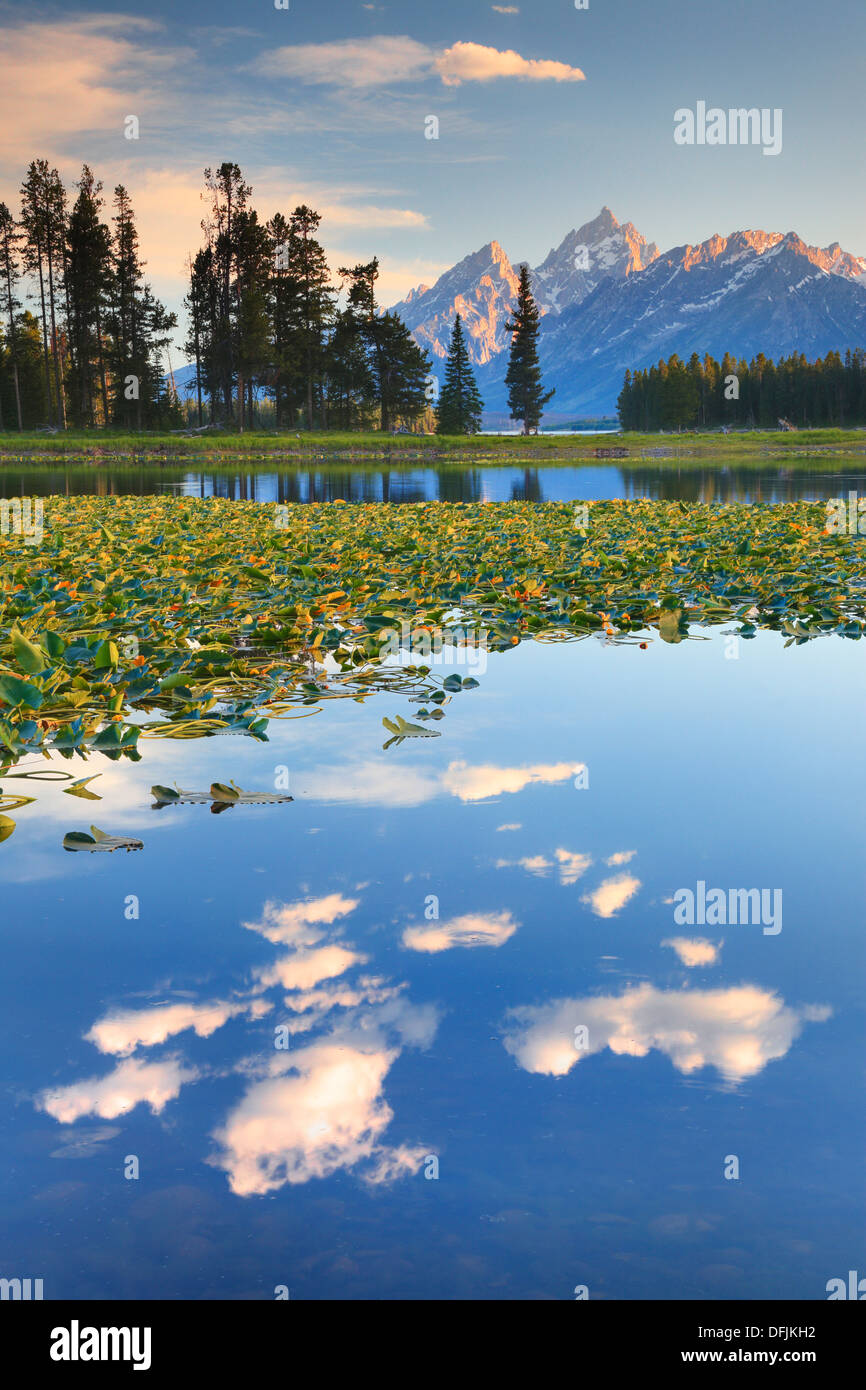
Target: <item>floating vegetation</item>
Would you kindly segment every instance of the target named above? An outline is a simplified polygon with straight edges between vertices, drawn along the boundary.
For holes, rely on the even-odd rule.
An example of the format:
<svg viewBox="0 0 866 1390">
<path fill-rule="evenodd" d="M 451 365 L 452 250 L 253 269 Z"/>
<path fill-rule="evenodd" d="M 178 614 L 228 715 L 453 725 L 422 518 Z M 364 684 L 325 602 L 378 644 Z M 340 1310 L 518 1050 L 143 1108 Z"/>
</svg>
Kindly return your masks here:
<svg viewBox="0 0 866 1390">
<path fill-rule="evenodd" d="M 235 805 L 266 805 L 292 802 L 295 798 L 280 793 L 252 792 L 243 790 L 232 781 L 227 784 L 213 782 L 209 792 L 203 793 L 171 788 L 158 784 L 151 787 L 151 792 L 155 799 L 154 809 L 161 809 L 167 805 L 188 804 L 210 804 L 214 814 Z"/>
<path fill-rule="evenodd" d="M 438 731 L 426 729 L 419 725 L 408 722 L 398 715 L 393 719 L 386 717 L 382 719 L 382 724 L 393 736 L 382 745 L 386 749 L 394 745 L 399 746 L 406 738 L 413 737 L 427 738 L 440 736 Z M 432 717 L 427 711 L 423 711 L 422 716 L 428 718 Z"/>
<path fill-rule="evenodd" d="M 860 638 L 866 613 L 866 552 L 858 535 L 828 533 L 822 504 L 732 505 L 647 501 L 593 503 L 587 525 L 567 503 L 421 503 L 392 508 L 370 504 L 264 504 L 217 499 L 56 497 L 45 500 L 42 541 L 14 534 L 0 536 L 0 776 L 24 754 L 52 751 L 68 758 L 95 750 L 111 760 L 140 758 L 141 739 L 237 735 L 264 740 L 269 719 L 313 715 L 326 699 L 364 699 L 379 689 L 434 704 L 475 682 L 435 676 L 425 654 L 440 642 L 504 652 L 525 640 L 571 640 L 593 634 L 624 643 L 652 628 L 669 644 L 688 638 L 690 625 L 736 623 L 744 637 L 761 627 L 781 631 L 796 645 L 827 633 Z M 416 665 L 397 665 L 398 654 L 419 651 L 419 639 L 428 643 Z"/>
<path fill-rule="evenodd" d="M 130 852 L 144 849 L 143 841 L 127 836 L 111 836 L 94 826 L 90 826 L 91 834 L 75 831 L 65 834 L 63 841 L 63 849 L 73 852 L 81 851 L 90 852 L 113 852 L 120 849 Z"/>
</svg>

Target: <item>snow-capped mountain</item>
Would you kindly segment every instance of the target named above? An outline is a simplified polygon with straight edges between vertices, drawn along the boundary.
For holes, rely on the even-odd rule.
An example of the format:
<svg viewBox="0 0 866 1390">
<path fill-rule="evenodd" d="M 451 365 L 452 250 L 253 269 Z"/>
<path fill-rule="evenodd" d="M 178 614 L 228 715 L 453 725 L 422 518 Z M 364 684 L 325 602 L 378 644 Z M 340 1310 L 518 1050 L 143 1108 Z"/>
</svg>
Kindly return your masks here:
<svg viewBox="0 0 866 1390">
<path fill-rule="evenodd" d="M 727 351 L 747 359 L 761 351 L 773 359 L 797 351 L 812 357 L 832 349 L 866 347 L 866 258 L 847 253 L 835 242 L 825 248 L 809 246 L 796 234 L 745 230 L 674 248 L 662 254 L 629 223 L 621 226 L 606 207 L 597 218 L 571 233 L 531 274 L 542 315 L 539 350 L 546 385 L 557 387 L 550 414 L 600 414 L 613 412 L 626 368 L 641 368 L 675 352 L 686 360 L 695 351 L 720 357 Z M 482 396 L 489 412 L 505 410 L 504 376 L 510 337 L 503 327 L 512 310 L 517 282 L 516 270 L 495 241 L 444 274 L 431 289 L 421 288 L 395 308 L 435 362 L 445 356 L 455 313 L 464 315 Z"/>
<path fill-rule="evenodd" d="M 559 247 L 551 250 L 544 262 L 532 272 L 534 292 L 539 303 L 552 313 L 558 313 L 587 297 L 605 277 L 623 279 L 646 268 L 658 255 L 656 243 L 648 243 L 631 222 L 620 225 L 608 208 L 604 207 L 598 217 L 567 235 Z"/>
<path fill-rule="evenodd" d="M 518 272 L 499 243 L 494 240 L 444 273 L 433 287 L 419 286 L 393 307 L 434 361 L 446 357 L 455 315 L 460 312 L 467 333 L 470 353 L 475 365 L 484 365 L 509 345 L 510 337 L 504 330 L 517 292 Z M 541 314 L 557 314 L 588 296 L 605 277 L 623 278 L 649 265 L 658 253 L 655 243 L 648 243 L 630 222 L 621 226 L 606 206 L 595 219 L 570 232 L 532 273 L 534 289 Z"/>
<path fill-rule="evenodd" d="M 432 361 L 446 357 L 456 313 L 461 314 L 472 360 L 481 366 L 508 346 L 510 336 L 504 330 L 518 289 L 518 277 L 503 249 L 497 241 L 492 241 L 445 273 L 432 288 L 420 286 L 394 307 L 421 346 L 429 353 Z"/>
</svg>

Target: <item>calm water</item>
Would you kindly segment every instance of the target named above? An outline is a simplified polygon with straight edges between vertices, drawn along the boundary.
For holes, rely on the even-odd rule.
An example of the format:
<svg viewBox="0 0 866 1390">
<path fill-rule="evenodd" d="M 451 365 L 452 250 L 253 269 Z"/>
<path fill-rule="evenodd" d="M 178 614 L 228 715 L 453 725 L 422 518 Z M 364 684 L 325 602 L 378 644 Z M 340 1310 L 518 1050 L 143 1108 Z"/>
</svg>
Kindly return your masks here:
<svg viewBox="0 0 866 1390">
<path fill-rule="evenodd" d="M 454 697 L 433 737 L 384 748 L 383 715 L 413 717 L 417 707 L 395 696 L 329 703 L 312 719 L 271 723 L 269 744 L 229 736 L 188 743 L 145 742 L 141 764 L 58 765 L 102 774 L 88 803 L 43 784 L 0 851 L 2 881 L 3 1274 L 45 1278 L 45 1297 L 268 1298 L 283 1284 L 294 1298 L 573 1298 L 579 1284 L 595 1299 L 826 1298 L 825 1282 L 863 1264 L 863 872 L 861 800 L 866 754 L 859 718 L 864 692 L 862 644 L 827 638 L 786 650 L 776 633 L 741 642 L 735 658 L 720 631 L 678 645 L 532 644 L 489 658 L 478 688 Z M 781 890 L 780 912 L 748 925 L 678 925 L 673 897 L 697 885 Z M 202 804 L 151 809 L 153 782 L 204 791 L 214 779 L 270 791 L 287 770 L 294 803 L 212 812 Z M 65 854 L 62 835 L 91 823 L 144 841 L 136 854 Z"/>
<path fill-rule="evenodd" d="M 853 491 L 866 492 L 866 462 L 862 457 L 822 462 L 822 468 L 799 459 L 796 466 L 767 464 L 748 469 L 736 464 L 703 466 L 652 463 L 575 465 L 446 467 L 437 469 L 425 465 L 392 467 L 322 462 L 313 468 L 299 463 L 286 468 L 245 466 L 216 471 L 204 460 L 200 466 L 84 467 L 2 468 L 0 488 L 3 497 L 78 494 L 115 495 L 174 494 L 274 502 L 313 502 L 334 500 L 405 503 L 435 500 L 458 502 L 524 500 L 535 501 L 596 500 L 639 497 L 728 502 L 823 500 Z"/>
</svg>

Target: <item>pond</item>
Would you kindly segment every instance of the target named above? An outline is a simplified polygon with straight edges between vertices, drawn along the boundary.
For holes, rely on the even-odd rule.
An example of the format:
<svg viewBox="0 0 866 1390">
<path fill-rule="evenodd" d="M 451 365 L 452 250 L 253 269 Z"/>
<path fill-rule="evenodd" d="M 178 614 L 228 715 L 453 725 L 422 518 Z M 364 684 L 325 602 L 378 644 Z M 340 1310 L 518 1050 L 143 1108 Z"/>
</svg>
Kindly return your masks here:
<svg viewBox="0 0 866 1390">
<path fill-rule="evenodd" d="M 74 495 L 119 496 L 169 495 L 285 503 L 327 501 L 413 503 L 434 500 L 458 502 L 599 500 L 633 498 L 711 502 L 772 502 L 836 498 L 854 490 L 866 494 L 866 464 L 862 455 L 846 457 L 753 461 L 748 467 L 738 460 L 705 462 L 685 458 L 664 463 L 649 459 L 627 464 L 595 463 L 518 466 L 507 464 L 450 465 L 345 463 L 322 459 L 312 466 L 294 461 L 282 467 L 266 462 L 253 467 L 246 461 L 217 466 L 205 457 L 196 463 L 122 466 L 110 463 L 88 466 L 77 465 L 5 466 L 0 477 L 2 497 Z"/>
<path fill-rule="evenodd" d="M 68 797 L 61 783 L 4 782 L 35 797 L 2 847 L 4 1162 L 0 1176 L 4 1274 L 44 1279 L 45 1298 L 340 1299 L 373 1298 L 594 1299 L 817 1299 L 862 1258 L 863 1026 L 863 644 L 833 636 L 786 647 L 783 633 L 759 630 L 750 640 L 693 625 L 685 640 L 522 642 L 511 651 L 462 653 L 448 669 L 479 681 L 451 698 L 428 738 L 391 739 L 382 718 L 414 720 L 419 707 L 397 692 L 324 704 L 314 716 L 270 723 L 267 743 L 239 736 L 142 743 L 140 763 L 93 758 L 74 772 L 99 801 Z M 157 803 L 152 785 L 196 791 L 227 783 L 294 798 L 277 804 Z M 142 842 L 132 853 L 66 853 L 63 835 L 91 826 Z M 22 761 L 20 769 L 71 769 L 57 757 Z"/>
</svg>

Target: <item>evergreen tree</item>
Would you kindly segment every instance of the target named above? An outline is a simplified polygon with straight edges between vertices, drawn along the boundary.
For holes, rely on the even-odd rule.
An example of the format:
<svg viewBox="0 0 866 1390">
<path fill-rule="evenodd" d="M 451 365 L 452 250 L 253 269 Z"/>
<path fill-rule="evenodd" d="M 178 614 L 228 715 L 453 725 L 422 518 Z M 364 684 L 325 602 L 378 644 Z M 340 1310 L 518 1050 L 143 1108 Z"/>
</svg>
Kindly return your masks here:
<svg viewBox="0 0 866 1390">
<path fill-rule="evenodd" d="M 332 318 L 334 297 L 330 284 L 330 275 L 324 250 L 315 237 L 321 221 L 320 215 L 305 205 L 300 205 L 293 211 L 289 224 L 288 253 L 288 271 L 295 290 L 293 307 L 290 319 L 294 331 L 293 336 L 302 367 L 305 384 L 306 428 L 313 429 L 317 399 L 321 399 L 321 378 L 326 329 Z"/>
<path fill-rule="evenodd" d="M 177 324 L 176 314 L 167 312 L 144 279 L 144 264 L 139 257 L 139 242 L 131 200 L 124 186 L 118 185 L 114 191 L 114 232 L 110 242 L 110 266 L 106 328 L 109 341 L 107 356 L 110 371 L 109 412 L 112 422 L 136 430 L 179 423 L 179 412 L 164 381 L 161 356 L 171 342 L 171 331 Z"/>
<path fill-rule="evenodd" d="M 520 268 L 517 305 L 513 312 L 513 319 L 504 326 L 513 334 L 505 382 L 508 392 L 508 402 L 512 419 L 522 421 L 524 434 L 537 433 L 545 405 L 552 399 L 555 389 L 543 393 L 537 346 L 539 314 L 532 292 L 528 266 L 524 264 Z"/>
<path fill-rule="evenodd" d="M 66 267 L 65 284 L 68 301 L 67 335 L 74 376 L 74 390 L 70 391 L 72 420 L 79 425 L 96 423 L 94 400 L 98 389 L 101 399 L 103 424 L 108 424 L 109 413 L 102 328 L 110 279 L 111 238 L 109 229 L 100 219 L 102 186 L 86 164 L 77 185 L 79 192 L 71 212 L 66 230 Z"/>
<path fill-rule="evenodd" d="M 267 224 L 272 261 L 269 285 L 269 301 L 272 377 L 271 388 L 274 396 L 276 423 L 278 430 L 286 420 L 291 424 L 295 422 L 301 399 L 299 388 L 302 368 L 300 350 L 295 331 L 299 316 L 298 307 L 299 287 L 290 267 L 290 224 L 282 213 L 277 213 Z"/>
<path fill-rule="evenodd" d="M 17 427 L 20 432 L 23 428 L 23 424 L 18 359 L 17 335 L 15 321 L 16 310 L 21 306 L 15 296 L 15 289 L 19 276 L 17 264 L 17 245 L 20 239 L 20 234 L 11 213 L 5 203 L 0 203 L 0 312 L 4 317 L 8 326 L 7 351 L 13 379 Z"/>
<path fill-rule="evenodd" d="M 17 418 L 17 405 L 20 400 L 23 427 L 29 430 L 45 422 L 48 411 L 45 390 L 43 348 L 40 326 L 36 318 L 28 311 L 24 311 L 15 320 L 13 336 L 17 361 L 18 390 L 16 395 L 9 346 L 0 333 L 0 414 L 7 419 Z"/>
<path fill-rule="evenodd" d="M 38 274 L 47 405 L 53 410 L 57 427 L 65 428 L 66 414 L 61 365 L 62 353 L 57 324 L 57 300 L 61 284 L 65 252 L 66 196 L 57 169 L 50 169 L 45 159 L 31 161 L 22 188 L 22 213 L 21 222 L 25 232 L 24 255 L 26 268 Z"/>
<path fill-rule="evenodd" d="M 456 316 L 451 338 L 443 385 L 440 393 L 436 415 L 436 425 L 437 433 L 448 435 L 474 434 L 480 430 L 483 406 L 469 358 L 461 317 L 459 312 Z"/>
<path fill-rule="evenodd" d="M 376 304 L 375 286 L 379 273 L 379 260 L 375 258 L 371 263 L 339 268 L 340 276 L 349 281 L 346 313 L 342 329 L 354 333 L 366 349 L 368 369 L 378 406 L 380 430 L 388 431 L 400 420 L 415 422 L 427 406 L 426 387 L 429 370 L 429 359 L 419 347 L 401 319 L 393 313 L 380 313 Z"/>
</svg>

